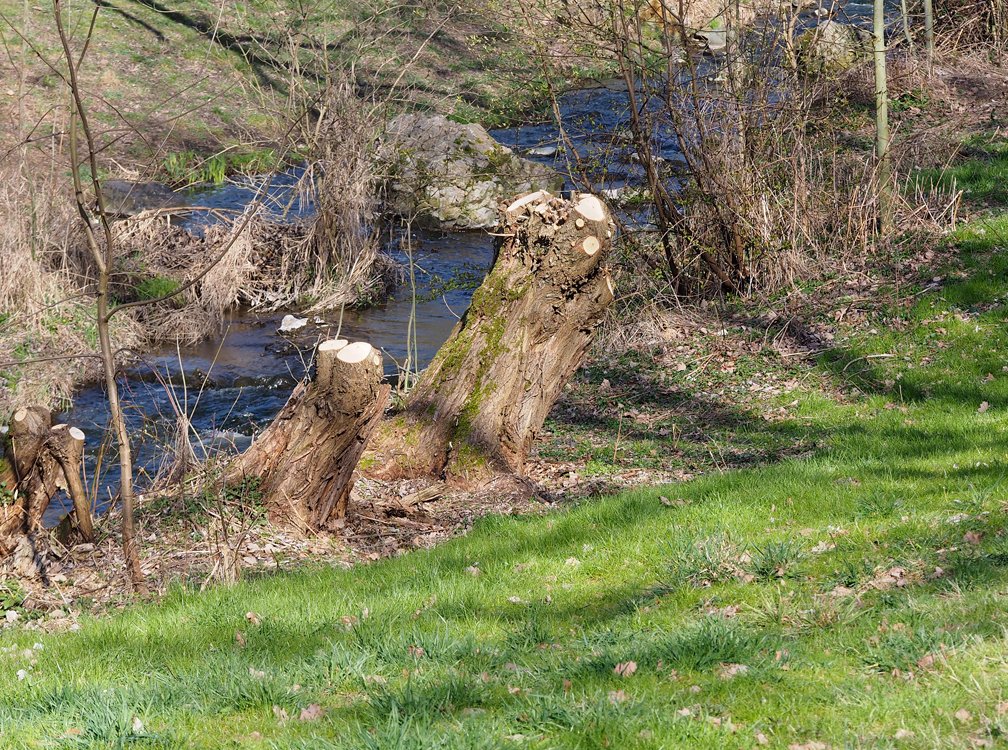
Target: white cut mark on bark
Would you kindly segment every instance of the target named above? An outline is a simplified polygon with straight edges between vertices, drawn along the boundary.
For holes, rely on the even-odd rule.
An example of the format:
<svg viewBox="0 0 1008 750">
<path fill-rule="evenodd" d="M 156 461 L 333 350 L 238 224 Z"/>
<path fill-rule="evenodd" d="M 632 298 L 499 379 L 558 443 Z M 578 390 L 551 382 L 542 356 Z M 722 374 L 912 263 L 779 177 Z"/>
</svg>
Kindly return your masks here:
<svg viewBox="0 0 1008 750">
<path fill-rule="evenodd" d="M 608 213 L 602 201 L 593 195 L 587 194 L 581 196 L 575 206 L 575 211 L 587 220 L 598 222 L 605 221 L 608 217 Z"/>
<path fill-rule="evenodd" d="M 532 203 L 540 202 L 545 199 L 552 198 L 552 194 L 544 190 L 539 190 L 520 197 L 507 207 L 506 213 L 512 213 Z"/>
</svg>

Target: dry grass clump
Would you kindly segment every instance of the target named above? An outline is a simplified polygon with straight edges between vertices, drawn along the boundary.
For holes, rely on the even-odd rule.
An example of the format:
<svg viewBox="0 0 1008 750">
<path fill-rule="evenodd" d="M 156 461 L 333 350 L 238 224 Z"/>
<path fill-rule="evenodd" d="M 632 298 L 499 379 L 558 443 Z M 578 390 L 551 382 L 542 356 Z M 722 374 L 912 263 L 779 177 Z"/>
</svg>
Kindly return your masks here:
<svg viewBox="0 0 1008 750">
<path fill-rule="evenodd" d="M 77 381 L 97 374 L 95 306 L 83 279 L 74 273 L 71 259 L 80 240 L 70 198 L 59 185 L 55 168 L 47 172 L 29 174 L 26 167 L 12 160 L 0 165 L 0 296 L 0 364 L 0 417 L 22 404 L 35 403 L 52 405 L 68 402 Z M 138 339 L 138 328 L 132 319 L 123 315 L 114 325 L 112 333 L 116 348 L 134 346 Z"/>
<path fill-rule="evenodd" d="M 946 44 L 950 43 L 956 47 L 982 48 L 997 55 L 1002 55 L 1008 52 L 1008 0 L 939 0 L 935 3 L 937 32 L 944 34 Z"/>
<path fill-rule="evenodd" d="M 115 225 L 120 261 L 116 276 L 116 292 L 124 299 L 154 299 L 172 292 L 197 276 L 198 282 L 168 300 L 135 308 L 139 319 L 145 323 L 147 341 L 171 340 L 186 344 L 198 342 L 218 328 L 226 310 L 239 305 L 267 311 L 294 308 L 317 310 L 361 303 L 386 292 L 392 281 L 390 271 L 395 265 L 376 249 L 347 258 L 341 267 L 317 266 L 321 217 L 305 223 L 285 224 L 268 219 L 260 207 L 252 207 L 242 216 L 230 222 L 212 225 L 201 237 L 170 223 L 169 218 L 160 212 L 144 213 Z"/>
<path fill-rule="evenodd" d="M 377 230 L 379 181 L 375 172 L 378 123 L 345 78 L 332 77 L 318 98 L 300 90 L 302 117 L 294 122 L 295 141 L 307 145 L 309 156 L 299 188 L 302 200 L 315 206 L 313 217 L 296 223 L 280 223 L 269 218 L 260 205 L 254 204 L 238 219 L 211 225 L 201 238 L 171 225 L 158 211 L 141 215 L 119 225 L 116 239 L 123 244 L 122 282 L 137 289 L 137 277 L 169 280 L 151 287 L 163 289 L 203 274 L 197 283 L 171 301 L 140 309 L 144 319 L 151 323 L 152 334 L 167 330 L 184 341 L 196 341 L 218 324 L 225 310 L 238 304 L 269 311 L 295 307 L 312 312 L 365 303 L 385 296 L 398 274 L 398 267 L 381 252 Z"/>
<path fill-rule="evenodd" d="M 318 117 L 304 126 L 302 136 L 312 149 L 303 185 L 317 210 L 306 239 L 285 262 L 285 268 L 301 268 L 305 284 L 304 295 L 312 301 L 314 309 L 332 308 L 362 299 L 370 299 L 386 291 L 388 264 L 381 259 L 377 229 L 380 178 L 376 171 L 378 138 L 381 128 L 374 112 L 357 96 L 349 79 L 344 77 L 331 77 L 321 96 Z"/>
</svg>

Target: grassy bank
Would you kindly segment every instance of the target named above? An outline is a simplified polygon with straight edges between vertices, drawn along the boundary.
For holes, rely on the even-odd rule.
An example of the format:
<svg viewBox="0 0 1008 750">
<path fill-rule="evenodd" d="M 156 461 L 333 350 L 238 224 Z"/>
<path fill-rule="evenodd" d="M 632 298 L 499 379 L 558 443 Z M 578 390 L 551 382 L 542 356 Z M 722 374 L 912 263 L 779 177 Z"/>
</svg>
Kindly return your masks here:
<svg viewBox="0 0 1008 750">
<path fill-rule="evenodd" d="M 300 106 L 310 106 L 319 81 L 343 71 L 352 75 L 357 92 L 389 114 L 410 107 L 430 108 L 460 120 L 502 124 L 545 104 L 544 87 L 515 19 L 506 18 L 497 6 L 477 3 L 405 5 L 382 2 L 349 3 L 337 0 L 306 4 L 255 1 L 234 6 L 199 0 L 179 9 L 153 0 L 112 0 L 100 4 L 91 43 L 79 74 L 103 143 L 102 164 L 178 182 L 216 177 L 223 171 L 267 169 L 299 146 L 284 136 Z M 66 98 L 61 79 L 41 57 L 56 62 L 62 55 L 50 10 L 28 6 L 17 0 L 0 0 L 0 31 L 10 54 L 0 61 L 0 76 L 6 81 L 0 112 L 11 123 L 0 143 L 6 149 L 21 134 L 36 142 L 52 128 L 59 130 L 65 124 L 52 113 Z M 84 44 L 93 3 L 69 1 L 68 31 L 76 48 Z M 570 70 L 573 78 L 587 71 Z"/>
<path fill-rule="evenodd" d="M 818 434 L 821 446 L 810 457 L 582 503 L 566 512 L 531 518 L 488 518 L 466 537 L 437 548 L 347 571 L 311 569 L 202 593 L 179 588 L 164 601 L 85 623 L 79 632 L 53 636 L 11 629 L 0 640 L 0 736 L 5 747 L 408 747 L 934 747 L 995 746 L 1008 728 L 1006 477 L 1005 441 L 1008 401 L 1008 215 L 978 220 L 949 240 L 961 250 L 962 267 L 941 273 L 940 288 L 903 290 L 904 303 L 884 310 L 820 359 L 818 373 L 857 397 L 839 401 L 804 391 L 769 398 L 768 409 L 798 400 L 789 417 L 774 423 L 781 436 Z"/>
</svg>

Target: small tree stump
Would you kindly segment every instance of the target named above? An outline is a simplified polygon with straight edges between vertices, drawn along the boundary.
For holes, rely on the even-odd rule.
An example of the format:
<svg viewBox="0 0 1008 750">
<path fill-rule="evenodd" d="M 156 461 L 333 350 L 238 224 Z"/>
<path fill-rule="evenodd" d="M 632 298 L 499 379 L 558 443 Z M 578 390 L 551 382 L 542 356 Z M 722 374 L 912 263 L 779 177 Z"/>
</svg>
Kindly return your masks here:
<svg viewBox="0 0 1008 750">
<path fill-rule="evenodd" d="M 85 541 L 90 542 L 94 541 L 94 531 L 90 505 L 81 476 L 81 468 L 85 439 L 85 434 L 80 429 L 64 424 L 58 424 L 51 429 L 48 442 L 49 451 L 62 470 L 59 486 L 67 491 L 73 503 L 76 525 Z"/>
<path fill-rule="evenodd" d="M 316 372 L 313 380 L 299 384 L 280 413 L 244 453 L 236 458 L 227 472 L 228 481 L 234 483 L 253 478 L 260 479 L 259 489 L 272 518 L 310 532 L 334 528 L 336 521 L 345 517 L 355 468 L 370 436 L 388 405 L 390 386 L 383 383 L 382 355 L 367 342 L 350 343 L 335 338 L 319 345 L 316 357 Z"/>
<path fill-rule="evenodd" d="M 73 501 L 76 524 L 86 541 L 94 541 L 94 531 L 90 508 L 81 475 L 81 467 L 85 436 L 79 429 L 64 424 L 51 426 L 52 414 L 41 406 L 17 410 L 11 419 L 4 460 L 0 461 L 0 554 L 10 555 L 21 536 L 35 534 L 43 529 L 42 519 L 57 489 L 65 489 Z"/>
<path fill-rule="evenodd" d="M 34 532 L 41 529 L 43 516 L 56 489 L 58 467 L 47 449 L 47 442 L 52 425 L 52 418 L 50 410 L 40 407 L 30 407 L 17 410 L 9 423 L 9 449 L 8 458 L 13 467 L 17 480 L 16 488 L 18 499 L 14 506 L 19 506 L 21 531 Z"/>
<path fill-rule="evenodd" d="M 473 296 L 471 305 L 410 394 L 405 410 L 383 428 L 376 447 L 380 476 L 391 478 L 429 474 L 469 478 L 490 471 L 522 472 L 530 447 L 565 384 L 581 364 L 599 323 L 615 295 L 605 262 L 615 227 L 607 207 L 593 195 L 581 195 L 565 201 L 541 190 L 516 199 L 505 211 L 493 267 Z"/>
</svg>

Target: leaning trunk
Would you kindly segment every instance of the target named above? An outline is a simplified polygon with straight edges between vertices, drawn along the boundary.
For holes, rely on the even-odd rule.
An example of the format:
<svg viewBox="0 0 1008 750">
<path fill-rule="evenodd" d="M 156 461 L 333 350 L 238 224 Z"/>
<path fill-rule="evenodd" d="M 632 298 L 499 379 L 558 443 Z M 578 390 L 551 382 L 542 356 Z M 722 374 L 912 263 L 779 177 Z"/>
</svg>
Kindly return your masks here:
<svg viewBox="0 0 1008 750">
<path fill-rule="evenodd" d="M 346 514 L 354 470 L 372 432 L 380 419 L 388 402 L 390 387 L 383 382 L 382 356 L 367 342 L 348 344 L 345 340 L 335 339 L 321 343 L 317 349 L 315 378 L 297 386 L 282 411 L 246 452 L 237 458 L 228 470 L 229 484 L 254 480 L 272 519 L 308 532 L 334 528 Z"/>
<path fill-rule="evenodd" d="M 565 201 L 542 191 L 519 198 L 505 212 L 493 267 L 473 297 L 470 307 L 422 376 L 403 413 L 384 426 L 376 451 L 380 474 L 388 478 L 427 474 L 474 478 L 488 471 L 522 472 L 531 445 L 563 387 L 582 362 L 596 328 L 613 299 L 613 288 L 604 260 L 611 245 L 614 224 L 604 203 L 589 194 Z"/>
</svg>

